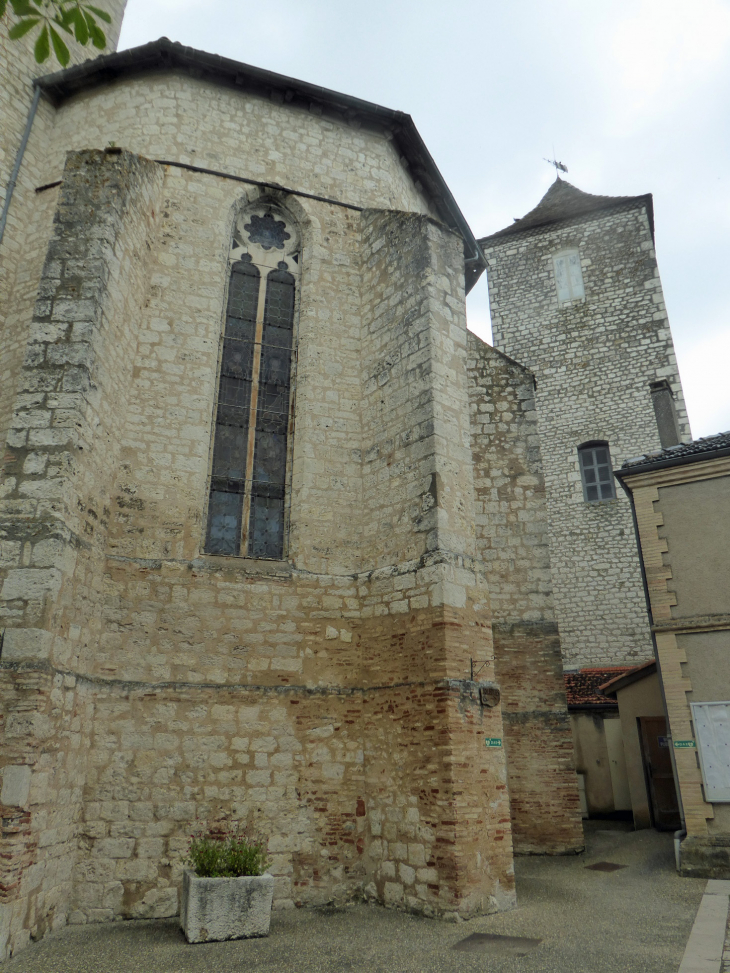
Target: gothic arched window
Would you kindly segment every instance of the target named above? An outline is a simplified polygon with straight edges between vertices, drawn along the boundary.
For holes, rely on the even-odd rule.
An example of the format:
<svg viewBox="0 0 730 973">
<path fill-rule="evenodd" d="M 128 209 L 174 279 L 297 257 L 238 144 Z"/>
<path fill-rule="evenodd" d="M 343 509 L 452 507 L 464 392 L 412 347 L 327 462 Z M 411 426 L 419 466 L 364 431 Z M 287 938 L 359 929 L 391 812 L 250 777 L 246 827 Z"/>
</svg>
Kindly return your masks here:
<svg viewBox="0 0 730 973">
<path fill-rule="evenodd" d="M 296 278 L 299 268 L 298 237 L 293 226 L 268 203 L 256 204 L 237 219 L 234 231 L 216 413 L 205 549 L 206 553 L 277 559 L 283 558 L 285 533 L 285 506 Z"/>
</svg>

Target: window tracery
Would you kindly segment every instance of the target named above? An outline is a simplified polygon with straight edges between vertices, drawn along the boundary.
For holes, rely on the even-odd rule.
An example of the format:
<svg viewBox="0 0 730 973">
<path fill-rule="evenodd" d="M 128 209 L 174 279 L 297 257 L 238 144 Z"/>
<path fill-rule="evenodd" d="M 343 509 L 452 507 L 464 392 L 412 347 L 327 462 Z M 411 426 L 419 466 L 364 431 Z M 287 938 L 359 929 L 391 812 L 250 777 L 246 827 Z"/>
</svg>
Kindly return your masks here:
<svg viewBox="0 0 730 973">
<path fill-rule="evenodd" d="M 284 553 L 286 481 L 289 431 L 296 286 L 299 267 L 299 237 L 291 220 L 265 201 L 247 209 L 236 221 L 230 258 L 230 278 L 223 338 L 213 447 L 205 551 L 209 553 L 280 559 Z"/>
</svg>

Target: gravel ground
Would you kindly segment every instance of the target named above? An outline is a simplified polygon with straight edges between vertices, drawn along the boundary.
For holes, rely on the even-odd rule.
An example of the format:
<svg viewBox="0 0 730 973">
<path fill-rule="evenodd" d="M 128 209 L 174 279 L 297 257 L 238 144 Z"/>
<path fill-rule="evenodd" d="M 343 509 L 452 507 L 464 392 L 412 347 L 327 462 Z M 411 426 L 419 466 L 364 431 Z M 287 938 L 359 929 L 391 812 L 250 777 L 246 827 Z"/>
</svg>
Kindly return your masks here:
<svg viewBox="0 0 730 973">
<path fill-rule="evenodd" d="M 585 855 L 560 858 L 528 857 L 517 859 L 518 908 L 511 912 L 454 924 L 420 918 L 372 906 L 295 910 L 273 913 L 270 937 L 266 939 L 195 945 L 186 945 L 176 920 L 122 922 L 64 929 L 31 946 L 0 966 L 2 973 L 253 973 L 344 973 L 361 970 L 370 973 L 465 973 L 489 971 L 507 973 L 676 973 L 707 881 L 679 878 L 674 869 L 672 836 L 651 831 L 632 832 L 624 825 L 593 821 L 586 827 L 587 849 Z M 463 940 L 476 933 L 542 940 L 530 948 L 505 940 Z M 604 860 L 627 867 L 610 872 L 588 870 L 586 866 Z"/>
</svg>

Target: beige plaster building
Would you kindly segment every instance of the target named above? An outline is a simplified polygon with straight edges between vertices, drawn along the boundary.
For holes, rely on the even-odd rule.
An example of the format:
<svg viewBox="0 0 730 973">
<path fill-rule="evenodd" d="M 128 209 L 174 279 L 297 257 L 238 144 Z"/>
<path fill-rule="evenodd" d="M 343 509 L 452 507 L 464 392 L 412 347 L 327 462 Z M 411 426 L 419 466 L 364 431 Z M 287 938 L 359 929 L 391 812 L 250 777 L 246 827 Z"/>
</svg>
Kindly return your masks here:
<svg viewBox="0 0 730 973">
<path fill-rule="evenodd" d="M 681 824 L 662 689 L 655 660 L 651 660 L 614 678 L 602 686 L 603 693 L 616 700 L 620 718 L 616 722 L 625 762 L 628 796 L 627 806 L 631 809 L 634 825 L 638 829 L 653 827 L 663 830 L 678 830 Z"/>
<path fill-rule="evenodd" d="M 685 834 L 680 848 L 680 870 L 685 875 L 730 878 L 730 615 L 730 433 L 724 433 L 629 460 L 617 474 L 633 505 L 648 597 L 649 612 L 669 724 L 668 748 L 673 758 Z M 619 706 L 624 720 L 624 708 L 619 687 Z"/>
</svg>

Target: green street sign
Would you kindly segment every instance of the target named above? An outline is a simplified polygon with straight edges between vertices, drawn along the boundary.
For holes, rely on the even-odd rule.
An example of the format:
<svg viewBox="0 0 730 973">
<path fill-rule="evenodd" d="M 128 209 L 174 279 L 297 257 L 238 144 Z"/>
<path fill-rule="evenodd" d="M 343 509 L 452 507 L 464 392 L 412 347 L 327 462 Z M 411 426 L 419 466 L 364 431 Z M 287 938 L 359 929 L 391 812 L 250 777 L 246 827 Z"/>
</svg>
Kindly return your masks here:
<svg viewBox="0 0 730 973">
<path fill-rule="evenodd" d="M 694 740 L 674 740 L 674 749 L 696 749 L 696 744 Z"/>
<path fill-rule="evenodd" d="M 485 738 L 485 745 L 489 747 L 502 748 L 502 738 L 491 738 L 487 737 L 489 738 Z"/>
</svg>

